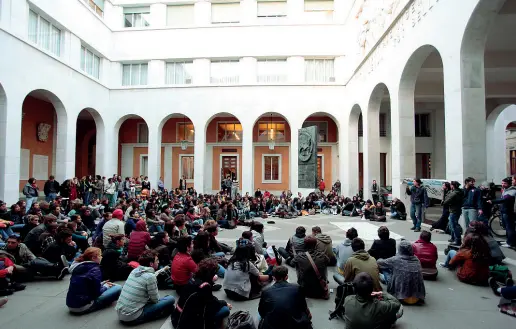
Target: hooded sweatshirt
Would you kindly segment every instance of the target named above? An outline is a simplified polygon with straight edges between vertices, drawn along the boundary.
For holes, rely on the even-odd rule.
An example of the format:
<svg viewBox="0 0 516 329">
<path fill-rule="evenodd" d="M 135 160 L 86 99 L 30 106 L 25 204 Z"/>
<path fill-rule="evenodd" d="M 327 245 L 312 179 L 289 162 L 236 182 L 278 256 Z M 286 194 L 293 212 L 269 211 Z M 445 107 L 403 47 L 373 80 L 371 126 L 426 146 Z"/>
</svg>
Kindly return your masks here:
<svg viewBox="0 0 516 329">
<path fill-rule="evenodd" d="M 353 253 L 346 263 L 344 267 L 344 273 L 345 281 L 352 282 L 357 274 L 364 272 L 370 274 L 373 280 L 374 286 L 374 291 L 382 291 L 379 278 L 379 269 L 375 259 L 368 254 L 365 250 L 360 250 Z"/>
<path fill-rule="evenodd" d="M 72 264 L 69 269 L 71 275 L 69 288 L 66 299 L 66 304 L 72 312 L 81 312 L 90 308 L 94 302 L 107 288 L 101 285 L 102 277 L 99 263 L 91 261 L 86 261 Z"/>
<path fill-rule="evenodd" d="M 150 235 L 147 231 L 146 223 L 141 220 L 136 223 L 136 227 L 134 231 L 130 234 L 130 240 L 128 246 L 128 260 L 137 260 L 140 255 L 144 252 L 147 246 L 151 239 Z"/>
<path fill-rule="evenodd" d="M 353 249 L 352 251 L 351 244 L 352 240 L 346 238 L 342 243 L 338 244 L 336 248 L 337 264 L 339 273 L 342 274 L 344 273 L 344 267 L 349 257 L 353 254 Z"/>
<path fill-rule="evenodd" d="M 160 298 L 157 285 L 157 281 L 154 273 L 154 269 L 150 267 L 139 266 L 132 271 L 123 287 L 121 294 L 117 302 L 115 309 L 117 312 L 120 321 L 128 322 L 136 320 L 143 312 L 143 308 L 149 303 L 157 303 Z"/>
<path fill-rule="evenodd" d="M 325 234 L 320 233 L 314 236 L 316 237 L 317 241 L 316 249 L 325 254 L 330 260 L 330 264 L 335 265 L 336 261 L 336 258 L 332 248 L 332 240 L 330 236 Z"/>
</svg>

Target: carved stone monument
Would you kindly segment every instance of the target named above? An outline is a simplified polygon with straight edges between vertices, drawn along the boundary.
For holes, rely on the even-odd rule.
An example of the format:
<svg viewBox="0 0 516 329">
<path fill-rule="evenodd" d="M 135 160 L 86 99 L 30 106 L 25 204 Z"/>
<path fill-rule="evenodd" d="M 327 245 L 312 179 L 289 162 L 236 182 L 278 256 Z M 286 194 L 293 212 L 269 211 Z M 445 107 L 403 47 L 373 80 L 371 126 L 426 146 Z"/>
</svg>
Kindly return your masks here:
<svg viewBox="0 0 516 329">
<path fill-rule="evenodd" d="M 318 126 L 311 126 L 305 128 L 299 129 L 298 134 L 298 187 L 301 188 L 315 189 L 318 184 L 317 179 L 317 153 L 318 149 L 317 145 L 318 137 Z"/>
</svg>

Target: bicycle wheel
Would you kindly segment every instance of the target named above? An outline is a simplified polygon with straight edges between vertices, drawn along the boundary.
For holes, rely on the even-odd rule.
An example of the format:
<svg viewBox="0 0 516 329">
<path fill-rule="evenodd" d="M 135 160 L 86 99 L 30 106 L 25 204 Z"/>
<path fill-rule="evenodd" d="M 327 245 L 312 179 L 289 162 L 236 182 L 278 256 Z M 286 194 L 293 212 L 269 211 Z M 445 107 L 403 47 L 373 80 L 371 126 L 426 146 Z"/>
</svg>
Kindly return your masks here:
<svg viewBox="0 0 516 329">
<path fill-rule="evenodd" d="M 489 227 L 491 231 L 495 236 L 500 237 L 506 237 L 507 234 L 504 226 L 503 226 L 501 217 L 498 215 L 494 215 L 496 216 L 491 217 L 489 221 Z"/>
</svg>

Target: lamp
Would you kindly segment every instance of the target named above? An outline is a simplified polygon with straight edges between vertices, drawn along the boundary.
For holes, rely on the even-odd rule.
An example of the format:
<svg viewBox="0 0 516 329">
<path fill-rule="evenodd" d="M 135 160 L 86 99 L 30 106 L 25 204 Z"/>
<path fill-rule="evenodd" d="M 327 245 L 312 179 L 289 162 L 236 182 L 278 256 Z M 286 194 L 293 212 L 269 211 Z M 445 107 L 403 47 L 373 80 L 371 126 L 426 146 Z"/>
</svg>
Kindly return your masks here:
<svg viewBox="0 0 516 329">
<path fill-rule="evenodd" d="M 273 134 L 272 121 L 272 114 L 271 112 L 270 121 L 270 126 L 271 124 L 269 139 L 268 143 L 269 149 L 270 150 L 274 150 L 275 146 L 275 142 Z"/>
<path fill-rule="evenodd" d="M 181 147 L 181 148 L 183 151 L 187 149 L 188 145 L 188 141 L 186 139 L 186 127 L 185 120 L 186 116 L 184 114 L 183 119 L 183 129 L 184 133 L 183 140 L 180 141 Z"/>
</svg>

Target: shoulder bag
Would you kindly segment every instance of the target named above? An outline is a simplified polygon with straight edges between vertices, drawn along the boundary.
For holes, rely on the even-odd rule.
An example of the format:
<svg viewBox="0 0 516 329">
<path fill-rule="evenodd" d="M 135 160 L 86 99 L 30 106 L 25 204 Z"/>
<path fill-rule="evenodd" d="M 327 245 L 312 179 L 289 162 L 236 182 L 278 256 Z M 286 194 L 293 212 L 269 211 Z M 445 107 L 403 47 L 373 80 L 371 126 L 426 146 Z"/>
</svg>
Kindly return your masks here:
<svg viewBox="0 0 516 329">
<path fill-rule="evenodd" d="M 326 279 L 321 276 L 319 271 L 311 256 L 308 252 L 305 252 L 312 266 L 319 281 L 321 287 L 323 291 L 323 298 L 327 300 L 328 298 L 329 300 L 329 290 L 328 285 Z"/>
</svg>

